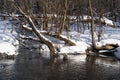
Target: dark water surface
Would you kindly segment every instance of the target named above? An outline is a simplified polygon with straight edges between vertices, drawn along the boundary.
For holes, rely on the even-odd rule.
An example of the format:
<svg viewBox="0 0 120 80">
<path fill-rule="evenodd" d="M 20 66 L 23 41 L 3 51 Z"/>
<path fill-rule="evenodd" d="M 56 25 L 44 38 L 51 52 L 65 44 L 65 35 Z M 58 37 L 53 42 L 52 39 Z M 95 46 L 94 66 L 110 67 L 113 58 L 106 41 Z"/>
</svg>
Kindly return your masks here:
<svg viewBox="0 0 120 80">
<path fill-rule="evenodd" d="M 112 58 L 98 57 L 86 57 L 82 55 L 83 56 L 72 56 L 68 58 L 71 58 L 67 61 L 63 62 L 61 58 L 55 59 L 50 59 L 48 56 L 48 55 L 43 54 L 43 55 L 35 51 L 32 51 L 24 50 L 23 49 L 19 51 L 19 54 L 15 60 L 0 60 L 0 80 L 120 80 L 120 65 L 119 61 L 116 60 Z"/>
</svg>

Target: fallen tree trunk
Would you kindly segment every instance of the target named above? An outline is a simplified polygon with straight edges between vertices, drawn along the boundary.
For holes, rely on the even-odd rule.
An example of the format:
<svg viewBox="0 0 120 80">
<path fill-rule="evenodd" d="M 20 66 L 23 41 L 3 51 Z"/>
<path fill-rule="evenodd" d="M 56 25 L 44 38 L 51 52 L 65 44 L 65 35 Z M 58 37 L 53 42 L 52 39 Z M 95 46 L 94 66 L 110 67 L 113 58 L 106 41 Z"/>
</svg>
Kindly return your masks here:
<svg viewBox="0 0 120 80">
<path fill-rule="evenodd" d="M 75 46 L 76 45 L 75 42 L 66 37 L 65 36 L 53 33 L 49 33 L 45 32 L 47 33 L 43 32 L 43 34 L 53 37 L 57 39 L 62 40 L 68 45 L 71 46 Z"/>
<path fill-rule="evenodd" d="M 96 49 L 99 50 L 112 50 L 120 46 L 117 45 L 119 44 L 106 44 L 106 45 L 99 47 L 96 46 Z"/>
<path fill-rule="evenodd" d="M 41 33 L 39 30 L 39 33 L 52 37 L 53 37 L 60 40 L 64 41 L 67 45 L 71 46 L 75 46 L 77 44 L 75 42 L 66 37 L 62 35 L 56 34 L 52 32 L 41 31 Z M 28 27 L 25 27 L 23 26 L 24 29 L 30 31 L 32 31 L 32 29 Z"/>
<path fill-rule="evenodd" d="M 86 51 L 86 52 L 88 55 L 92 53 L 101 53 L 110 52 L 108 53 L 116 51 L 116 48 L 120 46 L 117 44 L 107 44 L 103 46 L 99 47 L 99 46 L 94 47 L 96 48 L 92 47 L 89 47 Z"/>
</svg>

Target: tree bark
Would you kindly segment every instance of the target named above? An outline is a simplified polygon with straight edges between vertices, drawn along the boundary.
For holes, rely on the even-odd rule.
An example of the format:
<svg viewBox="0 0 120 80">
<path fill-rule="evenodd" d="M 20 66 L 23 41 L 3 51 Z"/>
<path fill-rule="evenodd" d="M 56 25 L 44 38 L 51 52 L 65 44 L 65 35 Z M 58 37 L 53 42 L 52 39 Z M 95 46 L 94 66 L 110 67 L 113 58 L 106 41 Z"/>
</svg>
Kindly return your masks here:
<svg viewBox="0 0 120 80">
<path fill-rule="evenodd" d="M 65 0 L 64 7 L 63 6 L 64 10 L 63 13 L 65 13 L 61 16 L 63 16 L 63 18 L 61 22 L 62 22 L 60 28 L 59 33 L 60 35 L 63 30 L 65 25 L 67 14 L 68 4 L 69 6 L 68 0 Z"/>
<path fill-rule="evenodd" d="M 47 45 L 50 50 L 51 54 L 54 54 L 55 53 L 55 49 L 52 43 L 53 42 L 51 42 L 45 38 L 42 34 L 38 32 L 31 18 L 29 16 L 27 19 L 28 21 L 31 25 L 31 27 L 33 31 L 42 42 Z"/>
<path fill-rule="evenodd" d="M 94 20 L 93 11 L 92 2 L 93 1 L 89 0 L 89 6 L 90 14 L 92 19 L 91 22 L 91 31 L 92 43 L 93 48 L 97 48 L 96 47 L 94 36 Z"/>
<path fill-rule="evenodd" d="M 47 33 L 43 32 L 43 34 L 50 36 L 63 41 L 68 45 L 71 46 L 75 46 L 77 44 L 66 37 L 63 36 L 58 34 L 57 34 L 52 33 L 54 34 L 50 33 L 45 32 Z"/>
</svg>

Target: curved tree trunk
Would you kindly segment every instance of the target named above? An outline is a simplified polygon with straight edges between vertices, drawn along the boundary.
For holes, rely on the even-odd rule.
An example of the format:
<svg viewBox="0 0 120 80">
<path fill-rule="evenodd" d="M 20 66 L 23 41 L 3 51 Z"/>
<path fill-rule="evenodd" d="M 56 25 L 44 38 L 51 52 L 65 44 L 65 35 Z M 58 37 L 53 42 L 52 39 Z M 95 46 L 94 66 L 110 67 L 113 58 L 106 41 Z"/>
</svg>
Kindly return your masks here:
<svg viewBox="0 0 120 80">
<path fill-rule="evenodd" d="M 54 54 L 55 53 L 55 49 L 51 41 L 50 41 L 46 38 L 40 33 L 38 32 L 31 18 L 29 16 L 28 20 L 31 25 L 33 31 L 42 42 L 47 45 L 50 50 L 51 54 Z"/>
</svg>

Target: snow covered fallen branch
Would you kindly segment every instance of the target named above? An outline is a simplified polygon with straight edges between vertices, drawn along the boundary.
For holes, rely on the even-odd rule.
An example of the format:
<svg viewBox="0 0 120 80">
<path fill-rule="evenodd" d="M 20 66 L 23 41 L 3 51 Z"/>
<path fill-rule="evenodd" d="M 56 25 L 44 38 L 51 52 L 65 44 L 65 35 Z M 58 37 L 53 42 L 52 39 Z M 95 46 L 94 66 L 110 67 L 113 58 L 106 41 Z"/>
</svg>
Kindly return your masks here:
<svg viewBox="0 0 120 80">
<path fill-rule="evenodd" d="M 76 42 L 72 40 L 65 36 L 56 34 L 56 33 L 44 31 L 42 31 L 36 30 L 40 33 L 51 37 L 53 37 L 60 40 L 65 41 L 65 43 L 71 46 L 75 46 L 76 44 L 74 43 Z M 26 25 L 23 25 L 23 27 L 25 30 L 32 31 L 32 29 Z"/>
<path fill-rule="evenodd" d="M 109 26 L 114 26 L 114 22 L 113 21 L 108 19 L 109 18 L 104 17 L 100 19 L 102 20 L 101 21 L 108 25 Z"/>
</svg>

